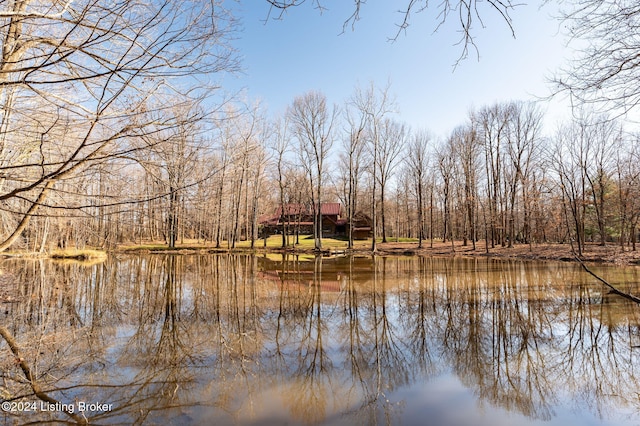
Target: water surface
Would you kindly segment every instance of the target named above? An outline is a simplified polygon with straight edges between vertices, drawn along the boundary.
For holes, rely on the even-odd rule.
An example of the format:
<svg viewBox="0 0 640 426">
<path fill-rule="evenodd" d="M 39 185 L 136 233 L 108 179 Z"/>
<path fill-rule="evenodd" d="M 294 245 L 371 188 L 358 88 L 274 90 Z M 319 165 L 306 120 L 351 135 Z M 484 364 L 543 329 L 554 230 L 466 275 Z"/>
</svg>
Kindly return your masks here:
<svg viewBox="0 0 640 426">
<path fill-rule="evenodd" d="M 640 425 L 640 307 L 612 295 L 574 264 L 483 259 L 400 257 L 290 258 L 230 255 L 148 255 L 120 256 L 97 266 L 47 261 L 4 260 L 0 267 L 15 274 L 16 297 L 2 304 L 2 322 L 14 336 L 45 393 L 95 424 L 212 424 L 226 425 L 301 424 L 568 425 Z M 11 401 L 38 402 L 4 341 L 0 347 L 3 392 Z M 595 271 L 624 290 L 639 294 L 640 272 L 635 268 L 594 267 Z M 30 412 L 4 412 L 2 422 L 18 424 L 51 420 L 74 421 L 69 413 L 42 410 L 40 406 Z M 86 411 L 78 412 L 81 402 L 105 404 Z"/>
</svg>

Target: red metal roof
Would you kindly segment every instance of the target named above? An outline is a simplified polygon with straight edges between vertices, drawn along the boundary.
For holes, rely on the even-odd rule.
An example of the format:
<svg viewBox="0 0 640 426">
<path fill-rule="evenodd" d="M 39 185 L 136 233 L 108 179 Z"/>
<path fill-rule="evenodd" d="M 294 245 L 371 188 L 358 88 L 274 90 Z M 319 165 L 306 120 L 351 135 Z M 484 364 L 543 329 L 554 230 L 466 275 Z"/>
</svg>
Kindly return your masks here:
<svg viewBox="0 0 640 426">
<path fill-rule="evenodd" d="M 278 206 L 275 213 L 276 216 L 282 216 L 284 209 L 284 214 L 292 216 L 294 215 L 307 214 L 308 210 L 306 206 L 302 204 L 286 204 L 283 209 L 282 205 Z"/>
<path fill-rule="evenodd" d="M 278 224 L 280 216 L 278 215 L 263 215 L 258 218 L 258 223 L 259 223 L 263 225 L 270 225 L 274 226 Z"/>
<path fill-rule="evenodd" d="M 338 216 L 340 215 L 341 207 L 340 203 L 321 203 L 321 214 L 324 215 L 334 215 Z"/>
</svg>

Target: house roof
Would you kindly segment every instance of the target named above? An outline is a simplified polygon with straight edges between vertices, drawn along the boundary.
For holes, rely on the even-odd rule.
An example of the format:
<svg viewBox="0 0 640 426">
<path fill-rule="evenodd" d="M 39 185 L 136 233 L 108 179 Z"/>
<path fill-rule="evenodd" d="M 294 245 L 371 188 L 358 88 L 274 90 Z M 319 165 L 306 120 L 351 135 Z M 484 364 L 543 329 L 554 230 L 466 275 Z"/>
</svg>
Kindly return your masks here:
<svg viewBox="0 0 640 426">
<path fill-rule="evenodd" d="M 277 208 L 274 215 L 281 216 L 284 211 L 284 215 L 288 215 L 311 214 L 312 212 L 309 205 L 295 203 L 284 204 L 284 208 L 282 205 Z M 321 203 L 321 215 L 340 215 L 341 209 L 341 203 Z"/>
<path fill-rule="evenodd" d="M 321 214 L 326 215 L 340 215 L 341 207 L 340 203 L 321 203 Z"/>
<path fill-rule="evenodd" d="M 262 225 L 277 225 L 281 223 L 281 218 L 284 216 L 290 216 L 286 220 L 290 222 L 293 219 L 297 224 L 304 225 L 311 225 L 314 223 L 307 221 L 312 214 L 312 210 L 309 205 L 297 203 L 290 203 L 283 206 L 281 204 L 272 215 L 263 215 L 259 217 L 258 222 Z M 321 214 L 337 224 L 343 224 L 347 221 L 343 219 L 338 219 L 341 211 L 341 203 L 321 203 Z M 335 218 L 331 218 L 331 216 L 335 216 Z"/>
<path fill-rule="evenodd" d="M 361 211 L 356 211 L 353 216 L 354 220 L 358 220 L 371 221 L 371 217 L 365 213 Z"/>
<path fill-rule="evenodd" d="M 275 212 L 275 216 L 289 215 L 290 216 L 294 215 L 307 214 L 308 212 L 307 206 L 301 204 L 294 203 L 290 204 L 285 204 L 284 207 L 281 205 L 277 208 Z"/>
<path fill-rule="evenodd" d="M 278 215 L 263 215 L 258 218 L 258 223 L 262 224 L 263 225 L 269 225 L 274 226 L 278 224 L 280 216 Z"/>
</svg>

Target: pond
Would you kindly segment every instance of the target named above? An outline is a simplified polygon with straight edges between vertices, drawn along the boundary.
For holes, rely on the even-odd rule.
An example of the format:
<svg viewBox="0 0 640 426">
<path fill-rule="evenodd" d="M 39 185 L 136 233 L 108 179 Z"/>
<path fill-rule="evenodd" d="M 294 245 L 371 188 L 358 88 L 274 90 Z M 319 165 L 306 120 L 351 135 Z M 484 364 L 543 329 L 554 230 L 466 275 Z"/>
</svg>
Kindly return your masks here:
<svg viewBox="0 0 640 426">
<path fill-rule="evenodd" d="M 6 296 L 0 313 L 7 334 L 15 340 L 22 362 L 12 353 L 5 339 L 0 339 L 1 395 L 5 401 L 0 421 L 6 424 L 88 420 L 92 424 L 340 425 L 369 424 L 408 425 L 640 425 L 640 306 L 613 295 L 575 264 L 488 259 L 405 257 L 341 257 L 337 258 L 196 254 L 115 256 L 97 265 L 36 260 L 3 260 L 0 269 L 11 274 L 12 297 Z M 640 295 L 639 269 L 593 266 L 593 270 L 622 289 Z M 37 398 L 25 375 L 31 373 L 39 393 Z"/>
</svg>

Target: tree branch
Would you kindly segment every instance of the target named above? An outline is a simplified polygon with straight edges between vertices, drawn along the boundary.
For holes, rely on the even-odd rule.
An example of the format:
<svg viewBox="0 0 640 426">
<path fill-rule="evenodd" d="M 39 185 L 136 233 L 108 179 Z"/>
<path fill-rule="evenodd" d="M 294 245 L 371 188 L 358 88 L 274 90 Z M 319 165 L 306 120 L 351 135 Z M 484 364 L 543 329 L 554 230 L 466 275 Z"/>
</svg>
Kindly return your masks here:
<svg viewBox="0 0 640 426">
<path fill-rule="evenodd" d="M 616 288 L 608 282 L 590 270 L 578 256 L 574 252 L 574 257 L 576 260 L 582 267 L 586 272 L 595 278 L 610 289 L 612 293 L 623 297 L 636 303 L 640 303 L 640 298 L 630 294 L 621 291 Z"/>
<path fill-rule="evenodd" d="M 25 377 L 29 382 L 30 386 L 36 397 L 43 401 L 53 405 L 61 406 L 63 412 L 74 420 L 77 424 L 88 424 L 88 420 L 85 418 L 65 408 L 66 405 L 48 395 L 45 391 L 43 391 L 36 379 L 31 369 L 22 356 L 20 350 L 16 341 L 10 332 L 4 326 L 0 326 L 0 335 L 7 343 Z"/>
</svg>

